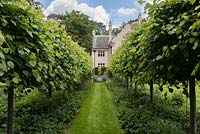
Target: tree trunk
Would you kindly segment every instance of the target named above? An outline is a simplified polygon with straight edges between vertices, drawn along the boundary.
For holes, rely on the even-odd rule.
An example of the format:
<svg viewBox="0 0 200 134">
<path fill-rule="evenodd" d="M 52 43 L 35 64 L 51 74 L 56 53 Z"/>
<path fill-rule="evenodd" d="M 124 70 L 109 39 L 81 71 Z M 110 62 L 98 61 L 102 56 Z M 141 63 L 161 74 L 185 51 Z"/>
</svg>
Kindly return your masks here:
<svg viewBox="0 0 200 134">
<path fill-rule="evenodd" d="M 137 83 L 135 81 L 135 97 L 137 94 Z"/>
<path fill-rule="evenodd" d="M 7 125 L 7 134 L 13 134 L 13 104 L 14 98 L 13 100 L 14 96 L 14 88 L 12 87 L 8 89 L 8 110 Z"/>
<path fill-rule="evenodd" d="M 191 134 L 195 134 L 197 133 L 196 122 L 196 100 L 195 85 L 195 78 L 196 77 L 192 76 L 189 81 L 189 85 L 190 97 L 190 128 Z"/>
<path fill-rule="evenodd" d="M 52 96 L 52 89 L 50 87 L 48 90 L 48 94 L 51 99 Z"/>
<path fill-rule="evenodd" d="M 127 91 L 129 88 L 129 78 L 127 76 Z"/>
<path fill-rule="evenodd" d="M 151 80 L 149 84 L 150 86 L 150 99 L 153 104 L 153 80 Z"/>
<path fill-rule="evenodd" d="M 130 78 L 130 88 L 132 91 L 132 75 Z"/>
</svg>

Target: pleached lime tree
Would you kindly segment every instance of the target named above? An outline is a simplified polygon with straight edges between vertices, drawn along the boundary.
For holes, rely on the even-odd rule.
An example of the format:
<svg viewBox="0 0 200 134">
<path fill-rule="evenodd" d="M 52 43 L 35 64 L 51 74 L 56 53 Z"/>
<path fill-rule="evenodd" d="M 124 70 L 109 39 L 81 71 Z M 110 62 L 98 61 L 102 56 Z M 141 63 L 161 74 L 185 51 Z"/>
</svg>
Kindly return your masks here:
<svg viewBox="0 0 200 134">
<path fill-rule="evenodd" d="M 146 24 L 144 24 L 142 28 L 135 29 L 123 42 L 122 44 L 116 51 L 113 55 L 111 61 L 110 67 L 109 68 L 110 70 L 113 74 L 129 78 L 130 78 L 131 85 L 133 81 L 135 84 L 135 94 L 137 89 L 137 84 L 142 84 L 149 83 L 150 85 L 150 98 L 152 102 L 153 100 L 153 83 L 152 79 L 154 79 L 155 78 L 151 76 L 154 76 L 154 68 L 151 63 L 150 64 L 148 58 L 145 57 L 148 50 L 145 49 L 145 45 L 146 45 L 143 38 L 143 34 L 145 33 Z"/>
<path fill-rule="evenodd" d="M 0 1 L 0 72 L 0 88 L 4 88 L 8 90 L 8 111 L 7 134 L 12 134 L 13 132 L 12 128 L 13 124 L 13 110 L 14 90 L 28 88 L 37 89 L 48 93 L 51 98 L 52 91 L 57 90 L 66 90 L 73 89 L 73 86 L 88 78 L 91 71 L 91 63 L 89 55 L 85 52 L 83 48 L 80 48 L 78 44 L 72 41 L 71 37 L 65 32 L 65 27 L 56 22 L 49 22 L 43 19 L 44 15 L 33 5 L 31 5 L 25 0 L 16 1 L 14 0 L 12 1 Z"/>
<path fill-rule="evenodd" d="M 136 53 L 137 48 L 138 47 L 134 46 L 138 40 L 137 39 L 138 34 L 135 32 L 134 32 L 124 40 L 122 44 L 116 51 L 112 56 L 111 63 L 109 69 L 112 73 L 113 74 L 117 75 L 124 78 L 129 79 L 132 81 L 133 77 L 134 78 L 136 82 L 136 79 L 140 77 L 136 77 L 138 73 L 138 70 L 136 68 L 138 67 L 136 63 L 137 61 L 138 63 L 138 53 Z M 136 40 L 131 40 L 134 38 Z"/>
<path fill-rule="evenodd" d="M 195 79 L 199 79 L 199 60 L 200 62 L 199 54 L 200 56 L 199 42 L 200 34 L 198 33 L 200 30 L 200 24 L 199 20 L 200 18 L 199 13 L 200 9 L 199 5 L 199 1 L 187 1 L 171 0 L 163 1 L 157 0 L 148 8 L 149 12 L 149 27 L 145 36 L 146 48 L 149 52 L 145 57 L 148 57 L 155 69 L 156 75 L 158 79 L 162 79 L 163 83 L 168 83 L 172 85 L 177 85 L 180 83 L 187 83 L 189 80 L 190 102 L 190 124 L 191 134 L 196 134 L 196 107 L 195 84 Z"/>
<path fill-rule="evenodd" d="M 146 82 L 150 82 L 151 88 L 150 93 L 153 94 L 152 86 L 153 80 L 162 85 L 166 84 L 178 86 L 181 82 L 185 87 L 183 92 L 185 93 L 189 82 L 190 112 L 190 128 L 191 134 L 197 134 L 196 121 L 196 105 L 195 84 L 195 80 L 200 80 L 200 61 L 200 44 L 199 46 L 200 38 L 200 33 L 199 35 L 200 27 L 200 2 L 196 0 L 154 0 L 154 3 L 152 5 L 148 4 L 146 8 L 148 12 L 148 19 L 145 25 L 141 29 L 142 33 L 138 36 L 129 36 L 128 40 L 125 40 L 123 45 L 115 52 L 117 53 L 113 55 L 110 68 L 114 74 L 124 75 L 123 71 L 127 69 L 127 65 L 123 64 L 123 57 L 126 57 L 125 60 L 130 59 L 129 61 L 130 65 L 128 70 L 134 75 L 139 76 L 137 81 L 141 82 L 143 80 Z M 136 51 L 132 53 L 128 50 L 133 50 Z M 171 87 L 168 91 L 172 92 Z"/>
</svg>

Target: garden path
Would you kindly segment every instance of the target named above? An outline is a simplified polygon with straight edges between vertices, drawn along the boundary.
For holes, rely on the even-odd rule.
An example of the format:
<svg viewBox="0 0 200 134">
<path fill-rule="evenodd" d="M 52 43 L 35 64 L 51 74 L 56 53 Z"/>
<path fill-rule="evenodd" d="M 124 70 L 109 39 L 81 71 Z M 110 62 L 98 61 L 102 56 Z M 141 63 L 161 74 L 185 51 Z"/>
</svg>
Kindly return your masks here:
<svg viewBox="0 0 200 134">
<path fill-rule="evenodd" d="M 89 90 L 83 103 L 79 114 L 74 120 L 71 127 L 66 133 L 67 134 L 124 134 L 123 130 L 120 129 L 120 125 L 118 122 L 118 118 L 117 116 L 118 114 L 114 105 L 111 92 L 106 88 L 105 83 L 94 83 L 92 87 Z"/>
</svg>

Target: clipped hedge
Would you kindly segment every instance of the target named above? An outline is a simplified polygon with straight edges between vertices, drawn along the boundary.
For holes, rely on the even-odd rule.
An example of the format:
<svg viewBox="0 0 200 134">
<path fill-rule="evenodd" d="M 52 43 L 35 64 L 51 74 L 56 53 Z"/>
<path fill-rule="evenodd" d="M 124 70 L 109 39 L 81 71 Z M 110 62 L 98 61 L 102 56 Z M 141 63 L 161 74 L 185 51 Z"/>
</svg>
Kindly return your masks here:
<svg viewBox="0 0 200 134">
<path fill-rule="evenodd" d="M 79 85 L 90 78 L 90 75 L 92 71 L 90 55 L 75 42 L 71 38 L 65 31 L 65 27 L 58 22 L 46 20 L 40 9 L 33 3 L 29 2 L 26 0 L 14 0 L 10 1 L 0 0 L 0 72 L 0 90 L 8 91 L 8 96 L 13 97 L 13 90 L 22 92 L 27 89 L 34 90 L 38 90 L 48 94 L 49 98 L 48 97 L 37 96 L 39 100 L 41 98 L 44 102 L 50 100 L 54 92 L 59 90 L 69 93 L 73 91 Z M 34 108 L 32 105 L 36 105 L 30 101 L 31 102 L 24 102 L 20 104 L 16 104 L 16 118 L 20 117 L 20 119 L 24 120 L 27 124 L 39 119 L 43 120 L 44 122 L 52 119 L 49 115 L 49 119 L 44 121 L 45 118 L 42 113 L 32 113 L 32 110 L 37 108 L 40 109 L 39 104 Z M 9 107 L 11 110 L 8 112 L 10 116 L 9 121 L 12 121 L 12 108 L 13 99 L 9 99 Z M 15 124 L 16 130 L 22 130 L 19 122 Z M 5 124 L 2 124 L 2 119 L 0 119 L 0 127 L 6 128 Z M 12 133 L 12 125 L 9 125 L 9 133 Z M 33 119 L 29 119 L 31 114 L 36 114 Z M 49 106 L 48 104 L 41 105 L 45 111 L 44 105 Z M 73 103 L 73 101 L 69 99 L 69 104 Z M 72 107 L 76 105 L 70 105 L 66 107 Z M 5 108 L 3 112 L 5 116 L 6 111 Z M 39 132 L 39 130 L 35 130 L 35 132 Z M 49 124 L 49 126 L 53 126 Z M 28 113 L 30 114 L 23 114 Z"/>
<path fill-rule="evenodd" d="M 91 67 L 91 61 L 89 55 L 76 43 L 72 41 L 71 37 L 67 34 L 63 25 L 61 26 L 58 22 L 52 21 L 48 21 L 44 19 L 41 11 L 36 9 L 35 5 L 30 5 L 26 0 L 22 0 L 18 1 L 12 0 L 14 1 L 0 1 L 0 16 L 1 14 L 0 23 L 0 66 L 1 86 L 8 87 L 23 89 L 26 88 L 37 88 L 49 92 L 53 90 L 64 89 L 69 89 L 73 87 L 76 83 L 79 83 L 86 78 L 88 78 L 92 70 Z"/>
</svg>

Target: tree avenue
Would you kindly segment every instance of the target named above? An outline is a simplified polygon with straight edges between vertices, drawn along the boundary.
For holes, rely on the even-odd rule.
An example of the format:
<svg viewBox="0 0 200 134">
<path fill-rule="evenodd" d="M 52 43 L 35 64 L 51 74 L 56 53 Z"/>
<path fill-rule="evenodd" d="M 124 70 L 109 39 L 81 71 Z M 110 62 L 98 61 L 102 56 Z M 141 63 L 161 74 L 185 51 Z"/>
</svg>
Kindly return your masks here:
<svg viewBox="0 0 200 134">
<path fill-rule="evenodd" d="M 65 26 L 61 25 L 57 22 L 49 21 L 44 20 L 43 15 L 40 10 L 37 10 L 36 6 L 32 5 L 25 0 L 19 0 L 7 1 L 1 0 L 0 3 L 0 72 L 0 88 L 8 89 L 8 115 L 7 134 L 12 134 L 13 114 L 13 100 L 14 90 L 22 90 L 26 88 L 38 89 L 39 90 L 48 93 L 49 97 L 51 97 L 53 91 L 60 90 L 71 90 L 75 86 L 88 78 L 91 72 L 91 65 L 90 56 L 76 43 L 72 41 L 71 37 L 67 34 L 65 30 Z"/>
<path fill-rule="evenodd" d="M 136 83 L 149 83 L 153 84 L 152 81 L 160 85 L 160 90 L 162 90 L 162 86 L 167 84 L 178 87 L 182 83 L 183 87 L 183 93 L 187 95 L 187 88 L 189 84 L 190 110 L 190 130 L 191 134 L 197 134 L 196 121 L 196 106 L 195 83 L 196 80 L 199 81 L 200 71 L 200 47 L 199 43 L 200 35 L 199 33 L 200 29 L 200 2 L 197 0 L 168 0 L 164 1 L 160 0 L 155 0 L 152 5 L 149 4 L 145 7 L 148 12 L 148 21 L 139 28 L 128 37 L 123 43 L 124 43 L 117 51 L 113 56 L 111 62 L 110 69 L 112 73 L 116 75 L 127 76 L 126 72 L 132 76 Z M 169 88 L 169 92 L 173 92 L 173 88 Z M 151 85 L 151 94 L 153 93 Z"/>
</svg>

